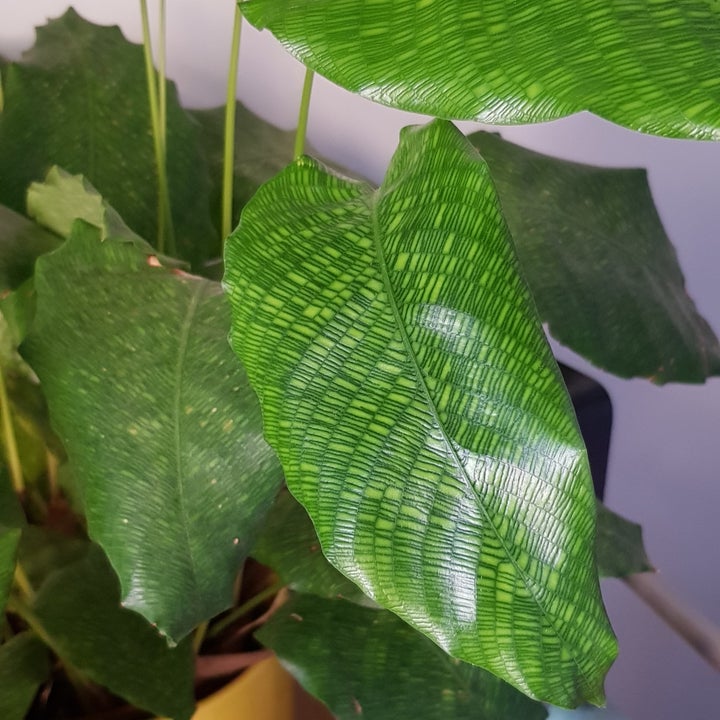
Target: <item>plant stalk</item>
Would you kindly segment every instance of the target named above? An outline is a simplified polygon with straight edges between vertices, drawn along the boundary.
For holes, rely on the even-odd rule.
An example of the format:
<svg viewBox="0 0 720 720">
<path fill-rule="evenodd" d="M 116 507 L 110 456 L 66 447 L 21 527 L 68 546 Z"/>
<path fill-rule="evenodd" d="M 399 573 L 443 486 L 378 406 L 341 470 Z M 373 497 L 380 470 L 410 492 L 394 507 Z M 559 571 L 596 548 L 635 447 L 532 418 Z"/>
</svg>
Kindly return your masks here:
<svg viewBox="0 0 720 720">
<path fill-rule="evenodd" d="M 14 581 L 24 600 L 29 603 L 33 602 L 35 598 L 35 592 L 26 573 L 21 564 L 17 562 L 15 567 L 14 576 Z"/>
<path fill-rule="evenodd" d="M 284 582 L 278 581 L 252 597 L 229 613 L 228 615 L 217 622 L 213 626 L 207 634 L 207 637 L 211 639 L 216 637 L 224 631 L 224 630 L 263 602 L 277 594 L 284 586 Z"/>
<path fill-rule="evenodd" d="M 12 418 L 4 375 L 4 371 L 0 367 L 0 413 L 2 420 L 2 430 L 7 462 L 14 491 L 19 495 L 23 495 L 25 491 L 25 485 L 24 481 L 15 431 Z"/>
<path fill-rule="evenodd" d="M 304 80 L 297 126 L 294 149 L 294 158 L 297 159 L 303 155 L 305 150 L 306 137 L 312 91 L 312 87 L 314 78 L 314 71 L 306 67 L 305 77 Z"/>
<path fill-rule="evenodd" d="M 236 2 L 231 47 L 231 54 L 227 82 L 224 127 L 223 181 L 222 188 L 221 229 L 223 239 L 227 237 L 232 229 L 234 167 L 235 145 L 236 93 L 242 23 L 242 13 L 239 3 Z"/>
<path fill-rule="evenodd" d="M 666 588 L 661 585 L 657 574 L 651 573 L 629 575 L 624 581 L 646 604 L 708 662 L 714 668 L 720 672 L 720 628 L 699 613 L 687 607 Z"/>
<path fill-rule="evenodd" d="M 158 224 L 157 247 L 159 252 L 164 253 L 167 245 L 168 252 L 175 253 L 174 236 L 171 217 L 165 143 L 166 131 L 161 118 L 161 104 L 160 97 L 165 94 L 165 80 L 164 75 L 159 78 L 163 87 L 159 95 L 153 59 L 151 38 L 147 4 L 147 0 L 140 0 L 143 37 L 143 46 L 150 112 L 152 128 L 154 150 L 158 180 Z M 165 15 L 164 17 L 164 3 L 160 6 L 163 13 L 160 24 L 160 31 L 162 55 L 164 55 Z M 165 60 L 162 56 L 159 62 L 163 72 Z"/>
</svg>

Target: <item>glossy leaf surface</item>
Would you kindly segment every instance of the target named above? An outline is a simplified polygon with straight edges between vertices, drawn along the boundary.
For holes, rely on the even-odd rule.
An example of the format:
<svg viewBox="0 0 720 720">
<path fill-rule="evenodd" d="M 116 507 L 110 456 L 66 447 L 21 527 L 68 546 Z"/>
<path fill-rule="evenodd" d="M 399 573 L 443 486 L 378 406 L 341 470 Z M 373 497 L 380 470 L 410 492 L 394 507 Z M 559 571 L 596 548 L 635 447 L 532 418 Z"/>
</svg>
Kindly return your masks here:
<svg viewBox="0 0 720 720">
<path fill-rule="evenodd" d="M 641 527 L 606 508 L 603 504 L 598 502 L 597 507 L 598 516 L 597 521 L 596 553 L 599 575 L 609 577 L 624 577 L 631 574 L 651 571 L 655 570 L 647 557 L 643 542 Z"/>
<path fill-rule="evenodd" d="M 533 152 L 488 133 L 475 133 L 469 137 L 488 164 L 528 283 L 543 321 L 547 322 L 553 336 L 600 367 L 622 377 L 645 376 L 656 382 L 703 382 L 708 376 L 720 374 L 720 347 L 717 338 L 688 295 L 675 251 L 657 214 L 644 169 L 608 169 L 561 160 Z"/>
<path fill-rule="evenodd" d="M 36 45 L 17 63 L 10 63 L 3 71 L 6 110 L 0 115 L 0 201 L 21 213 L 25 208 L 25 192 L 32 181 L 42 180 L 51 164 L 62 166 L 67 172 L 84 174 L 135 231 L 153 242 L 157 236 L 157 181 L 142 47 L 128 42 L 117 27 L 100 27 L 87 22 L 70 9 L 63 16 L 38 29 Z M 209 180 L 194 121 L 180 106 L 174 84 L 167 83 L 167 111 L 168 175 L 177 249 L 181 257 L 197 264 L 206 257 L 206 245 L 215 238 L 208 211 Z"/>
<path fill-rule="evenodd" d="M 343 87 L 384 104 L 447 118 L 474 119 L 487 123 L 512 124 L 546 121 L 585 110 L 635 130 L 669 136 L 720 139 L 720 81 L 715 70 L 720 64 L 720 11 L 711 0 L 609 2 L 602 0 L 515 0 L 482 0 L 469 3 L 463 0 L 380 0 L 245 0 L 241 3 L 245 16 L 258 28 L 266 27 L 301 61 Z"/>
<path fill-rule="evenodd" d="M 424 128 L 406 130 L 380 190 L 329 174 L 309 158 L 301 159 L 264 187 L 245 208 L 239 230 L 228 240 L 226 281 L 233 310 L 233 344 L 261 398 L 267 438 L 281 458 L 290 489 L 309 511 L 328 559 L 373 598 L 463 660 L 486 667 L 531 694 L 559 705 L 602 700 L 602 678 L 615 653 L 615 643 L 599 598 L 593 548 L 594 502 L 586 456 L 570 403 L 522 279 L 487 167 L 454 126 L 438 121 Z"/>
<path fill-rule="evenodd" d="M 54 249 L 60 244 L 60 240 L 53 235 L 21 215 L 0 204 L 0 292 L 15 289 L 32 275 L 35 261 L 39 256 Z"/>
<path fill-rule="evenodd" d="M 504 720 L 511 718 L 541 720 L 548 716 L 542 705 L 529 699 L 506 683 L 486 671 L 452 659 L 432 642 L 416 632 L 391 613 L 364 608 L 342 600 L 328 600 L 306 595 L 294 595 L 256 634 L 259 640 L 274 650 L 284 664 L 307 690 L 325 703 L 338 720 L 353 720 L 360 716 L 369 720 L 394 720 L 400 716 L 422 720 L 449 718 L 456 720 Z"/>
<path fill-rule="evenodd" d="M 24 514 L 10 481 L 7 471 L 4 467 L 0 467 L 0 614 L 4 611 L 13 579 L 18 547 L 25 520 Z"/>
<path fill-rule="evenodd" d="M 54 651 L 93 680 L 142 709 L 177 720 L 189 720 L 194 708 L 193 682 L 194 668 L 191 644 L 188 640 L 173 648 L 137 613 L 121 608 L 117 578 L 98 546 L 89 545 L 87 552 L 82 558 L 50 576 L 39 591 L 33 609 L 50 639 Z"/>
<path fill-rule="evenodd" d="M 31 633 L 26 632 L 15 636 L 0 646 L 0 716 L 5 720 L 23 720 L 40 684 L 46 679 L 50 669 L 48 652 L 43 643 Z"/>
<path fill-rule="evenodd" d="M 36 276 L 38 300 L 36 322 L 22 350 L 41 379 L 48 398 L 53 423 L 66 448 L 73 473 L 81 486 L 90 535 L 103 547 L 121 580 L 123 601 L 176 640 L 232 603 L 232 587 L 236 572 L 254 540 L 256 530 L 279 487 L 282 475 L 273 454 L 262 438 L 261 411 L 244 374 L 228 346 L 229 310 L 219 284 L 149 264 L 147 256 L 128 242 L 100 241 L 98 229 L 79 221 L 63 248 L 39 261 Z"/>
<path fill-rule="evenodd" d="M 311 521 L 303 507 L 286 491 L 281 493 L 269 514 L 256 544 L 251 553 L 253 557 L 274 570 L 285 584 L 295 591 L 327 598 L 341 598 L 364 605 L 375 605 L 358 587 L 335 569 L 324 557 L 318 538 Z"/>
</svg>

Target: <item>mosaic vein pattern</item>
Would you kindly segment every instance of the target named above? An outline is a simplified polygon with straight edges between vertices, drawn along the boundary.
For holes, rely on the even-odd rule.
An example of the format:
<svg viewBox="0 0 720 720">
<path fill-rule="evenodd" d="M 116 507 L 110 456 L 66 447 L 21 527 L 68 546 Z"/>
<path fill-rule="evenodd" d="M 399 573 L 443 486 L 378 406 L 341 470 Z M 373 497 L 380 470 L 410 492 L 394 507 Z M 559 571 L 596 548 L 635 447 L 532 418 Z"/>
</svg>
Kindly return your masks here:
<svg viewBox="0 0 720 720">
<path fill-rule="evenodd" d="M 586 110 L 630 128 L 653 134 L 708 139 L 720 139 L 720 5 L 713 0 L 630 0 L 450 0 L 245 0 L 242 4 L 246 16 L 256 27 L 266 27 L 301 61 L 343 87 L 386 105 L 448 118 L 473 119 L 488 123 L 507 124 L 541 122 Z"/>
<path fill-rule="evenodd" d="M 148 265 L 146 254 L 126 242 L 107 240 L 101 243 L 99 229 L 79 222 L 62 248 L 38 260 L 35 279 L 38 299 L 35 326 L 22 351 L 40 377 L 48 399 L 52 422 L 63 442 L 82 490 L 90 534 L 104 549 L 120 579 L 124 604 L 140 613 L 177 641 L 196 625 L 232 605 L 235 575 L 254 541 L 256 530 L 282 482 L 280 466 L 262 437 L 261 411 L 245 374 L 227 344 L 229 308 L 218 283 Z"/>
<path fill-rule="evenodd" d="M 561 705 L 602 700 L 602 678 L 616 651 L 599 597 L 593 555 L 594 503 L 586 457 L 570 405 L 517 265 L 486 165 L 454 126 L 438 120 L 423 129 L 406 129 L 383 186 L 378 190 L 331 175 L 310 159 L 301 159 L 259 191 L 246 208 L 239 227 L 226 246 L 226 283 L 233 310 L 233 343 L 263 404 L 266 436 L 281 458 L 289 487 L 309 511 L 328 559 L 367 593 L 457 657 L 489 669 L 531 695 Z"/>
</svg>

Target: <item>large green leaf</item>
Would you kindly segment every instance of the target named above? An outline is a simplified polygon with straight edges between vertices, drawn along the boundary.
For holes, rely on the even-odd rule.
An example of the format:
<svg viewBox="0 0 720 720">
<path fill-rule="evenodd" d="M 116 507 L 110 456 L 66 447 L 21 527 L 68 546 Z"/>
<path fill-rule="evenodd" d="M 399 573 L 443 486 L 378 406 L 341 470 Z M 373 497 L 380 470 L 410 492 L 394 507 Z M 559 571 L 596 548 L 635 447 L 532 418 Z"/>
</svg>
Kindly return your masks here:
<svg viewBox="0 0 720 720">
<path fill-rule="evenodd" d="M 100 241 L 99 230 L 78 220 L 64 247 L 40 260 L 35 277 L 38 299 L 36 322 L 22 350 L 39 375 L 48 397 L 52 421 L 66 448 L 74 474 L 82 490 L 90 535 L 103 547 L 120 577 L 124 604 L 140 612 L 171 638 L 180 639 L 199 622 L 230 606 L 235 573 L 253 543 L 255 533 L 281 482 L 280 467 L 262 437 L 260 409 L 243 372 L 228 346 L 229 308 L 218 283 L 151 265 L 143 252 L 127 242 Z"/>
<path fill-rule="evenodd" d="M 177 720 L 190 720 L 194 706 L 193 680 L 194 676 L 193 655 L 190 640 L 170 649 L 162 637 L 137 614 L 120 606 L 117 578 L 100 549 L 91 545 L 82 558 L 50 576 L 37 594 L 33 609 L 50 641 L 55 652 L 94 681 L 141 708 Z"/>
<path fill-rule="evenodd" d="M 226 281 L 233 310 L 232 340 L 262 401 L 267 437 L 281 458 L 289 487 L 309 511 L 327 558 L 371 597 L 425 633 L 456 657 L 488 668 L 532 695 L 560 705 L 603 700 L 602 678 L 615 653 L 615 642 L 599 598 L 593 550 L 594 502 L 586 454 L 569 401 L 519 270 L 486 164 L 454 126 L 438 121 L 421 129 L 406 129 L 380 190 L 327 173 L 311 159 L 300 159 L 259 191 L 243 212 L 240 227 L 228 241 Z"/>
<path fill-rule="evenodd" d="M 25 521 L 24 513 L 12 486 L 5 467 L 0 465 L 0 619 L 5 608 L 13 579 L 18 548 Z"/>
<path fill-rule="evenodd" d="M 257 542 L 252 551 L 252 556 L 275 571 L 284 583 L 295 591 L 327 598 L 341 598 L 364 605 L 375 605 L 358 587 L 328 563 L 322 552 L 318 538 L 311 521 L 303 507 L 285 490 L 280 495 L 268 516 Z"/>
<path fill-rule="evenodd" d="M 597 514 L 596 556 L 599 574 L 606 577 L 624 577 L 631 574 L 652 571 L 654 569 L 647 556 L 643 543 L 641 527 L 606 508 L 603 504 L 597 502 Z"/>
<path fill-rule="evenodd" d="M 622 377 L 645 376 L 658 383 L 673 381 L 700 382 L 720 372 L 720 344 L 706 321 L 699 314 L 687 293 L 678 260 L 655 209 L 644 169 L 606 169 L 552 158 L 512 144 L 491 133 L 475 133 L 468 139 L 479 149 L 490 168 L 521 263 L 540 315 L 556 338 L 600 367 Z"/>
<path fill-rule="evenodd" d="M 153 241 L 157 235 L 157 179 L 142 48 L 125 40 L 117 27 L 98 27 L 85 21 L 72 10 L 37 30 L 37 44 L 18 61 L 4 68 L 5 110 L 0 116 L 0 201 L 18 211 L 24 211 L 26 189 L 32 181 L 41 180 L 51 165 L 58 164 L 70 172 L 84 174 L 136 232 Z M 185 259 L 197 264 L 212 252 L 208 246 L 218 242 L 208 214 L 209 181 L 195 122 L 180 106 L 174 84 L 167 83 L 167 166 L 178 253 Z"/>
<path fill-rule="evenodd" d="M 715 70 L 720 64 L 720 13 L 712 0 L 544 0 L 475 0 L 375 0 L 240 0 L 245 15 L 257 28 L 267 27 L 299 60 L 347 89 L 387 105 L 443 117 L 503 124 L 542 122 L 587 109 L 616 123 L 645 132 L 702 139 L 720 139 L 720 81 Z"/>
<path fill-rule="evenodd" d="M 31 221 L 6 207 L 0 205 L 0 292 L 10 290 L 19 286 L 32 275 L 35 261 L 39 256 L 56 248 L 61 243 L 59 239 Z"/>
<path fill-rule="evenodd" d="M 401 717 L 416 720 L 436 720 L 441 717 L 456 720 L 541 720 L 548 715 L 542 705 L 529 699 L 506 683 L 485 671 L 452 659 L 429 640 L 416 632 L 391 613 L 364 608 L 345 601 L 322 599 L 307 595 L 295 595 L 256 633 L 259 640 L 271 648 L 305 688 L 324 702 L 339 720 L 354 720 L 359 716 L 371 720 L 396 720 Z"/>
<path fill-rule="evenodd" d="M 0 716 L 5 720 L 23 720 L 40 684 L 46 679 L 50 669 L 48 652 L 43 643 L 30 633 L 21 633 L 0 647 Z"/>
</svg>

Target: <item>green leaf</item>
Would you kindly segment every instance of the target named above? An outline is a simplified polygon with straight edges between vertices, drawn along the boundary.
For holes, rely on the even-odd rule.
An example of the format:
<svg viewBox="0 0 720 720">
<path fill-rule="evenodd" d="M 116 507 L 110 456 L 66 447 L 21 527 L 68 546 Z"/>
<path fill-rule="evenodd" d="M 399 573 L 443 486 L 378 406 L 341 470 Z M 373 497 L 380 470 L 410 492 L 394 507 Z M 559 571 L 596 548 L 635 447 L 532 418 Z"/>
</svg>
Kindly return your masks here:
<svg viewBox="0 0 720 720">
<path fill-rule="evenodd" d="M 71 469 L 82 490 L 90 535 L 103 547 L 120 578 L 125 606 L 135 609 L 175 641 L 188 633 L 195 625 L 232 605 L 234 576 L 255 539 L 256 530 L 282 482 L 280 467 L 263 439 L 259 405 L 226 341 L 230 322 L 228 306 L 219 284 L 179 272 L 152 266 L 143 252 L 126 242 L 100 241 L 99 230 L 78 220 L 63 248 L 39 261 L 35 280 L 38 298 L 36 322 L 22 350 L 38 374 L 47 395 L 53 424 L 67 451 Z"/>
<path fill-rule="evenodd" d="M 86 178 L 81 175 L 72 175 L 54 165 L 48 172 L 43 182 L 33 182 L 27 191 L 27 204 L 28 214 L 42 226 L 65 238 L 70 234 L 75 220 L 81 219 L 100 229 L 102 241 L 110 238 L 130 242 L 146 254 L 155 254 L 152 246 L 130 229 L 114 208 L 109 205 Z M 158 256 L 163 264 L 169 267 L 185 264 L 165 255 Z"/>
<path fill-rule="evenodd" d="M 455 657 L 488 668 L 531 695 L 558 705 L 603 701 L 602 679 L 617 650 L 600 600 L 594 560 L 594 496 L 585 451 L 568 398 L 518 266 L 486 164 L 453 125 L 437 121 L 424 128 L 406 130 L 380 190 L 330 174 L 305 157 L 260 190 L 243 211 L 240 227 L 226 245 L 226 281 L 233 311 L 232 343 L 262 401 L 267 438 L 281 457 L 289 488 L 308 510 L 328 559 L 373 599 L 428 635 Z"/>
<path fill-rule="evenodd" d="M 621 125 L 643 132 L 699 139 L 720 139 L 720 81 L 715 70 L 720 64 L 720 17 L 717 4 L 709 0 L 609 2 L 602 0 L 515 0 L 484 0 L 481 4 L 460 0 L 385 0 L 369 3 L 365 0 L 242 0 L 243 15 L 258 28 L 267 28 L 302 62 L 339 85 L 386 105 L 448 118 L 471 119 L 494 124 L 516 124 L 546 121 L 587 110 Z"/>
<path fill-rule="evenodd" d="M 32 181 L 41 180 L 51 165 L 60 165 L 69 172 L 84 174 L 138 234 L 154 240 L 157 236 L 157 179 L 142 47 L 128 42 L 117 27 L 99 27 L 85 21 L 70 9 L 63 16 L 38 29 L 35 48 L 25 53 L 21 62 L 9 64 L 4 70 L 5 110 L 0 116 L 0 201 L 19 212 L 25 209 L 25 191 Z M 181 257 L 196 264 L 215 253 L 211 244 L 219 245 L 208 214 L 209 177 L 200 146 L 195 121 L 180 107 L 174 83 L 167 83 L 167 165 L 177 250 Z"/>
<path fill-rule="evenodd" d="M 37 257 L 56 248 L 60 244 L 60 240 L 31 221 L 6 207 L 0 205 L 0 292 L 4 292 L 18 287 L 32 275 Z M 0 127 L 3 122 L 0 118 Z"/>
<path fill-rule="evenodd" d="M 330 600 L 304 595 L 296 595 L 278 610 L 256 635 L 260 641 L 275 651 L 281 661 L 305 688 L 324 702 L 339 720 L 354 720 L 359 716 L 371 720 L 394 720 L 400 716 L 420 720 L 451 718 L 455 720 L 541 720 L 547 716 L 545 709 L 490 673 L 450 658 L 438 647 L 387 611 L 377 611 L 340 600 Z"/>
<path fill-rule="evenodd" d="M 39 687 L 46 679 L 50 669 L 48 653 L 43 643 L 32 634 L 26 632 L 15 636 L 0 647 L 0 716 L 5 720 L 23 720 Z"/>
<path fill-rule="evenodd" d="M 32 587 L 36 590 L 40 589 L 45 582 L 52 574 L 81 559 L 88 551 L 88 540 L 80 537 L 70 537 L 49 529 L 32 525 L 26 525 L 23 529 L 19 550 L 19 560 Z"/>
<path fill-rule="evenodd" d="M 600 367 L 622 377 L 645 376 L 656 382 L 702 382 L 710 375 L 720 374 L 720 345 L 709 325 L 698 313 L 687 292 L 676 254 L 657 214 L 644 169 L 609 169 L 574 163 L 542 155 L 510 143 L 493 134 L 475 133 L 469 137 L 488 164 L 527 280 L 542 320 L 548 322 L 551 335 Z"/>
<path fill-rule="evenodd" d="M 327 598 L 342 598 L 359 604 L 376 606 L 360 589 L 332 566 L 323 555 L 318 538 L 311 521 L 303 507 L 287 492 L 281 492 L 266 520 L 261 534 L 251 554 L 255 559 L 272 568 L 287 585 L 295 591 Z"/>
<path fill-rule="evenodd" d="M 26 521 L 24 514 L 5 467 L 0 465 L 0 617 L 5 608 L 13 580 L 18 548 L 22 531 Z M 0 718 L 4 716 L 0 712 Z"/>
<path fill-rule="evenodd" d="M 241 209 L 260 186 L 284 168 L 294 155 L 294 132 L 284 131 L 259 118 L 238 102 L 236 106 L 233 196 L 233 224 L 238 220 Z M 209 166 L 212 189 L 210 195 L 210 210 L 219 237 L 221 230 L 220 226 L 223 165 L 225 106 L 215 108 L 188 111 L 199 123 L 200 137 Z"/>
<path fill-rule="evenodd" d="M 140 708 L 178 720 L 189 720 L 194 710 L 193 676 L 194 667 L 191 643 L 187 641 L 171 649 L 162 637 L 136 613 L 120 607 L 117 579 L 102 552 L 95 546 L 90 546 L 83 558 L 50 576 L 37 595 L 33 610 L 52 643 L 52 649 L 61 657 L 96 682 Z"/>
<path fill-rule="evenodd" d="M 628 520 L 608 509 L 602 503 L 597 502 L 597 513 L 596 556 L 599 574 L 606 577 L 624 577 L 630 574 L 655 571 L 648 558 L 643 543 L 641 526 Z"/>
</svg>

